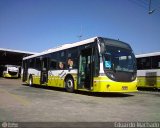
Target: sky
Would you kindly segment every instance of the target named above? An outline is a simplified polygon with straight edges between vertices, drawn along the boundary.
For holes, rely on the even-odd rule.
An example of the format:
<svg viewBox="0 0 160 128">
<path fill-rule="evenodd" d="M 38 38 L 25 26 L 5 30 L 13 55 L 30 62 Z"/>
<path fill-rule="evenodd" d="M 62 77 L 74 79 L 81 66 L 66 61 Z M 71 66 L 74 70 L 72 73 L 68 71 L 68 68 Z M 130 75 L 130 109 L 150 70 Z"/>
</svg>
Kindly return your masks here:
<svg viewBox="0 0 160 128">
<path fill-rule="evenodd" d="M 51 48 L 57 47 L 57 46 L 68 43 L 72 43 L 97 36 L 121 40 L 130 44 L 135 54 L 139 54 L 151 52 L 160 52 L 160 0 L 151 0 L 151 6 L 150 10 L 155 10 L 153 14 L 148 14 L 149 8 L 149 0 L 0 0 L 0 48 L 4 48 L 18 50 L 34 52 L 41 52 Z M 83 37 L 79 38 L 80 34 Z"/>
</svg>

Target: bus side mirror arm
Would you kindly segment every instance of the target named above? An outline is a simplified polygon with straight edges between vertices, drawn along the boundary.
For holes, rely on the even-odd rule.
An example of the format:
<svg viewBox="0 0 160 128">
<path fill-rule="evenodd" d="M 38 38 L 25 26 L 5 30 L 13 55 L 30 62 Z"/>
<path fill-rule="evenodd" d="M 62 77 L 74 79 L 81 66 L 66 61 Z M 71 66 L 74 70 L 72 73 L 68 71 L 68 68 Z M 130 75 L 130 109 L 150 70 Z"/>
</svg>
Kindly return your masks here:
<svg viewBox="0 0 160 128">
<path fill-rule="evenodd" d="M 116 71 L 115 66 L 116 65 L 112 64 L 112 68 L 115 73 Z"/>
</svg>

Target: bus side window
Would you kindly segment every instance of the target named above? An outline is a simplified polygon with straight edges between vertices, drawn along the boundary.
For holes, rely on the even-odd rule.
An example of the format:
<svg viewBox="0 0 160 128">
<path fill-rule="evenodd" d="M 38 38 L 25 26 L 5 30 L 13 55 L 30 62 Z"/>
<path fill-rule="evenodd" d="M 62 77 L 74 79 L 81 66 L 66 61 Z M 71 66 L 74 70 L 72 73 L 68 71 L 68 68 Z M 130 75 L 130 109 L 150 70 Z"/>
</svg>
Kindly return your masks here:
<svg viewBox="0 0 160 128">
<path fill-rule="evenodd" d="M 59 68 L 58 65 L 58 60 L 60 57 L 59 56 L 59 52 L 55 53 L 51 53 L 48 55 L 49 61 L 49 70 L 55 70 Z"/>
<path fill-rule="evenodd" d="M 66 51 L 65 50 L 63 51 L 58 52 L 57 57 L 58 55 L 57 61 L 58 59 L 59 64 L 58 62 L 58 69 L 65 69 L 66 57 Z"/>
<path fill-rule="evenodd" d="M 160 69 L 160 56 L 153 56 L 152 59 L 152 68 L 155 69 Z"/>
<path fill-rule="evenodd" d="M 76 47 L 74 48 L 68 49 L 67 52 L 67 59 L 68 57 L 67 62 L 68 68 L 69 68 L 73 69 L 78 68 L 78 48 Z"/>
<path fill-rule="evenodd" d="M 37 57 L 35 63 L 36 67 L 35 65 L 35 69 L 40 70 L 41 68 L 41 62 L 40 58 Z"/>
<path fill-rule="evenodd" d="M 30 68 L 34 68 L 35 66 L 35 58 L 33 58 L 29 60 L 29 66 Z"/>
<path fill-rule="evenodd" d="M 50 63 L 50 70 L 55 70 L 57 66 L 57 62 L 55 60 L 51 60 Z"/>
</svg>

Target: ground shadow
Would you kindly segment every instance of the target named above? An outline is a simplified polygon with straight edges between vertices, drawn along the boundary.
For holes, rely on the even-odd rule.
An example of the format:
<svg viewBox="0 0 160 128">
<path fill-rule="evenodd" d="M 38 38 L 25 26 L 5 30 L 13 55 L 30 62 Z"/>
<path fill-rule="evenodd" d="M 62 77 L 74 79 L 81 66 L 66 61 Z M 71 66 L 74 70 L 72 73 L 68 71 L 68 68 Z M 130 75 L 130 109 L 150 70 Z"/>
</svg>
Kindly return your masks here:
<svg viewBox="0 0 160 128">
<path fill-rule="evenodd" d="M 160 91 L 160 89 L 153 87 L 154 88 L 150 87 L 151 88 L 147 87 L 138 87 L 137 89 L 140 91 L 153 91 L 157 92 Z"/>
<path fill-rule="evenodd" d="M 5 80 L 10 79 L 14 79 L 12 80 L 16 79 L 14 80 L 21 79 L 18 77 L 0 77 L 0 79 L 7 79 Z"/>
<path fill-rule="evenodd" d="M 59 91 L 65 92 L 67 91 L 63 88 L 55 87 L 42 85 L 33 85 L 29 87 L 32 87 L 42 89 L 46 89 L 50 90 Z M 24 83 L 21 85 L 28 86 L 30 85 Z"/>
<path fill-rule="evenodd" d="M 77 94 L 89 96 L 102 97 L 128 97 L 135 96 L 133 94 L 121 93 L 117 93 L 103 92 L 92 92 L 82 91 L 76 90 L 72 93 Z M 56 87 L 46 86 L 33 85 L 31 86 L 35 88 L 46 89 L 51 90 L 64 92 L 68 93 L 70 92 L 67 92 L 64 88 L 60 88 Z M 27 84 L 23 84 L 21 85 L 28 86 Z"/>
<path fill-rule="evenodd" d="M 111 92 L 113 93 L 109 92 L 91 92 L 79 91 L 75 91 L 76 94 L 80 94 L 85 95 L 99 97 L 128 97 L 135 96 L 132 94 L 122 93 L 118 93 L 114 92 L 116 93 Z"/>
</svg>

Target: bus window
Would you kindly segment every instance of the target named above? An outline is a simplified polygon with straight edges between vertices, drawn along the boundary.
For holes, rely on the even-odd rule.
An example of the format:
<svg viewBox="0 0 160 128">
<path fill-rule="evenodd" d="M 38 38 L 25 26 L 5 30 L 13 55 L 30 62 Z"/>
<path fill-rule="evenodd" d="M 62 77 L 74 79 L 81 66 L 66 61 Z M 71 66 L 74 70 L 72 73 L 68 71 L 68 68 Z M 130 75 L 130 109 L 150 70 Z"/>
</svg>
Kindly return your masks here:
<svg viewBox="0 0 160 128">
<path fill-rule="evenodd" d="M 137 61 L 137 66 L 139 70 L 146 69 L 151 69 L 151 58 L 149 57 L 145 57 L 143 58 L 138 58 Z"/>
<path fill-rule="evenodd" d="M 66 56 L 66 51 L 61 51 L 57 54 L 58 56 L 58 60 L 59 64 L 58 62 L 58 68 L 60 69 L 64 69 L 65 68 Z"/>
<path fill-rule="evenodd" d="M 55 60 L 51 59 L 50 62 L 50 70 L 52 70 L 56 69 L 57 65 L 57 62 Z"/>
<path fill-rule="evenodd" d="M 67 57 L 69 58 L 67 60 L 68 68 L 70 67 L 71 68 L 73 69 L 78 68 L 78 49 L 76 48 L 70 48 L 72 49 L 68 49 Z M 68 61 L 69 61 L 69 62 L 68 63 Z M 72 65 L 73 66 L 71 66 L 71 65 Z M 70 66 L 69 66 L 69 65 L 70 65 Z"/>
<path fill-rule="evenodd" d="M 34 68 L 35 61 L 34 57 L 33 59 L 30 59 L 29 62 L 29 66 L 30 68 Z"/>
<path fill-rule="evenodd" d="M 42 69 L 41 68 L 41 62 L 40 58 L 37 57 L 35 61 L 35 68 L 38 70 Z"/>
<path fill-rule="evenodd" d="M 153 56 L 152 59 L 152 68 L 155 69 L 160 69 L 160 56 Z"/>
</svg>

